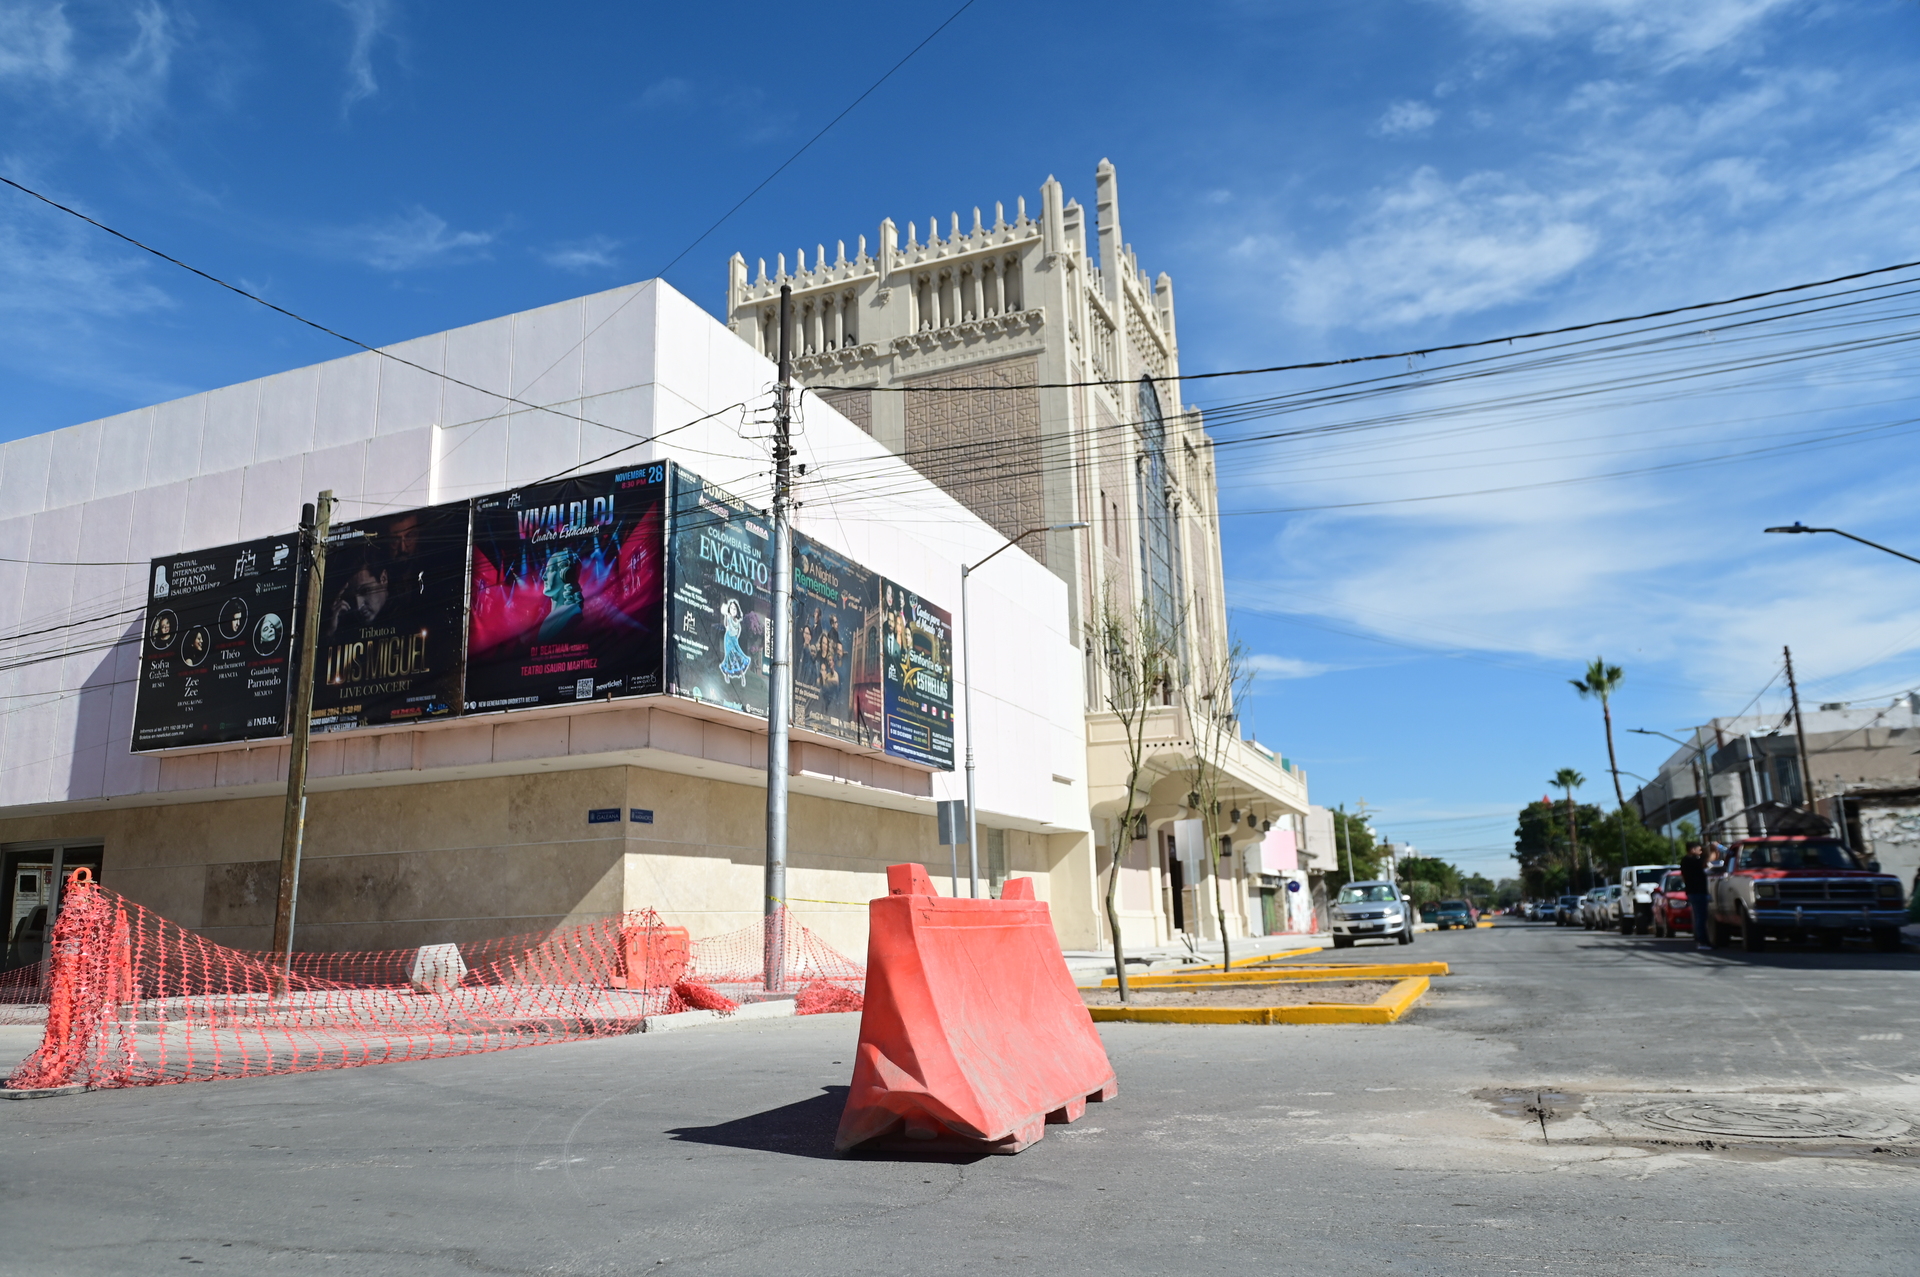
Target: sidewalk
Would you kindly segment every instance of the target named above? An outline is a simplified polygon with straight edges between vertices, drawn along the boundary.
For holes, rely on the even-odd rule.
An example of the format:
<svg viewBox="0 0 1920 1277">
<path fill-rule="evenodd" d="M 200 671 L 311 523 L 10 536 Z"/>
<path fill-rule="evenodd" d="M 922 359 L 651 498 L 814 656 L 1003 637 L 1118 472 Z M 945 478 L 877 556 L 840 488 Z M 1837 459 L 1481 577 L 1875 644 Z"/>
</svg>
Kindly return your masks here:
<svg viewBox="0 0 1920 1277">
<path fill-rule="evenodd" d="M 1123 951 L 1129 974 L 1156 973 L 1193 965 L 1218 964 L 1221 960 L 1223 946 L 1216 940 L 1200 940 L 1190 949 L 1184 942 L 1148 948 L 1127 946 Z M 1331 936 L 1326 933 L 1314 934 L 1288 934 L 1234 939 L 1231 944 L 1232 959 L 1237 963 L 1248 958 L 1308 948 L 1322 949 L 1331 947 Z M 1114 975 L 1112 951 L 1069 950 L 1064 955 L 1070 972 L 1078 984 L 1089 984 Z"/>
</svg>

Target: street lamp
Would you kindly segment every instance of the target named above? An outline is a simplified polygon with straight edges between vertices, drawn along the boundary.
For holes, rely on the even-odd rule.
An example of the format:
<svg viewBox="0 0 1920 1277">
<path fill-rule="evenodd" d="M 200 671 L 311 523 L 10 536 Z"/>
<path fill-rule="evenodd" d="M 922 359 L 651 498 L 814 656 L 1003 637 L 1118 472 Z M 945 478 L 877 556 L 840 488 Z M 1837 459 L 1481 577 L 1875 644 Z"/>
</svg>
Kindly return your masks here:
<svg viewBox="0 0 1920 1277">
<path fill-rule="evenodd" d="M 973 572 L 1029 536 L 1041 533 L 1089 528 L 1089 521 L 1077 521 L 1031 528 L 1008 541 L 984 558 L 973 564 L 961 566 L 961 631 L 965 726 L 965 772 L 971 897 L 979 898 L 975 786 L 974 717 L 971 700 L 970 627 L 968 616 L 968 580 Z"/>
<path fill-rule="evenodd" d="M 1647 729 L 1634 728 L 1628 729 L 1630 733 L 1660 736 L 1684 748 L 1694 750 L 1694 756 L 1688 761 L 1693 771 L 1700 822 L 1699 834 L 1703 842 L 1706 838 L 1709 821 L 1709 797 L 1702 778 L 1700 762 L 1704 755 L 1704 747 L 1695 742 L 1688 742 L 1664 732 Z"/>
<path fill-rule="evenodd" d="M 1808 533 L 1828 533 L 1837 534 L 1859 543 L 1916 563 L 1920 563 L 1920 559 L 1837 528 L 1809 527 L 1797 522 L 1793 525 L 1764 528 L 1765 533 L 1789 534 Z"/>
</svg>

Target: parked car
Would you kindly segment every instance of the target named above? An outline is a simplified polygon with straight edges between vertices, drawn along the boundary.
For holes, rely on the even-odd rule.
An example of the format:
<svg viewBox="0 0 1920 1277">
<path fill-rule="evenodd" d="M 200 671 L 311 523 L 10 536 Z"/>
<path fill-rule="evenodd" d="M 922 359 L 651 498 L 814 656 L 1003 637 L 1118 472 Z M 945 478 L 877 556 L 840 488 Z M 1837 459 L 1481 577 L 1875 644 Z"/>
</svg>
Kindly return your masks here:
<svg viewBox="0 0 1920 1277">
<path fill-rule="evenodd" d="M 1691 933 L 1693 925 L 1691 910 L 1685 889 L 1683 876 L 1677 869 L 1666 873 L 1652 893 L 1651 935 L 1662 938 L 1671 938 L 1682 932 Z"/>
<path fill-rule="evenodd" d="M 1358 938 L 1397 939 L 1400 944 L 1411 944 L 1414 937 L 1414 909 L 1394 883 L 1386 881 L 1351 882 L 1341 888 L 1331 911 L 1332 940 L 1334 948 L 1349 948 Z"/>
<path fill-rule="evenodd" d="M 1607 891 L 1605 886 L 1591 888 L 1582 898 L 1579 908 L 1581 926 L 1588 930 L 1593 930 L 1602 925 L 1601 917 Z"/>
<path fill-rule="evenodd" d="M 1620 872 L 1619 884 L 1622 889 L 1617 897 L 1610 898 L 1609 923 L 1624 935 L 1651 933 L 1652 926 L 1652 895 L 1666 873 L 1678 869 L 1676 865 L 1636 865 L 1624 867 Z"/>
<path fill-rule="evenodd" d="M 1760 951 L 1770 937 L 1790 939 L 1817 938 L 1824 946 L 1838 948 L 1849 935 L 1869 937 L 1877 948 L 1894 951 L 1902 946 L 1901 927 L 1907 920 L 1906 896 L 1899 877 L 1878 872 L 1877 865 L 1859 858 L 1837 840 L 1804 836 L 1772 835 L 1737 840 L 1729 850 L 1728 870 L 1712 879 L 1708 943 L 1722 948 L 1737 934 L 1747 951 Z"/>
<path fill-rule="evenodd" d="M 1473 928 L 1476 924 L 1471 907 L 1463 900 L 1444 900 L 1422 908 L 1422 918 L 1443 930 L 1454 928 Z"/>
<path fill-rule="evenodd" d="M 1582 897 L 1577 894 L 1562 895 L 1554 904 L 1552 917 L 1557 926 L 1575 926 L 1579 921 L 1579 913 Z"/>
</svg>

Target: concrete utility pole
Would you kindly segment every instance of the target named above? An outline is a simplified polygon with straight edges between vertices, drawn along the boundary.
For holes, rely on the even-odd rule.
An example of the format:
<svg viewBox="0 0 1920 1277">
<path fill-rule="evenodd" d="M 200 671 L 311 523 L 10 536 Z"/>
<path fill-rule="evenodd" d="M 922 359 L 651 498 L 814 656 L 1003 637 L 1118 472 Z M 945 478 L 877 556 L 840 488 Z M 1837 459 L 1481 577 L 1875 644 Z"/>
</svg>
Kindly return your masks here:
<svg viewBox="0 0 1920 1277">
<path fill-rule="evenodd" d="M 791 488 L 790 461 L 792 319 L 790 286 L 781 286 L 779 317 L 778 379 L 775 395 L 774 487 L 772 509 L 773 567 L 769 678 L 764 935 L 764 981 L 768 992 L 785 989 L 784 921 L 788 820 L 790 710 L 792 701 L 791 662 L 792 619 L 791 614 L 792 567 L 790 526 Z"/>
<path fill-rule="evenodd" d="M 291 661 L 288 676 L 293 685 L 291 738 L 277 901 L 271 951 L 281 957 L 282 980 L 290 969 L 298 885 L 303 845 L 314 672 L 323 604 L 324 573 L 333 494 L 329 489 L 318 494 L 317 503 L 303 508 L 299 538 L 305 570 L 305 581 L 297 660 Z"/>
<path fill-rule="evenodd" d="M 1813 782 L 1805 736 L 1804 725 L 1791 658 L 1790 647 L 1783 647 L 1786 677 L 1789 684 L 1791 703 L 1796 729 L 1799 769 L 1801 778 L 1801 796 L 1804 809 L 1810 812 L 1816 811 L 1813 790 Z"/>
</svg>

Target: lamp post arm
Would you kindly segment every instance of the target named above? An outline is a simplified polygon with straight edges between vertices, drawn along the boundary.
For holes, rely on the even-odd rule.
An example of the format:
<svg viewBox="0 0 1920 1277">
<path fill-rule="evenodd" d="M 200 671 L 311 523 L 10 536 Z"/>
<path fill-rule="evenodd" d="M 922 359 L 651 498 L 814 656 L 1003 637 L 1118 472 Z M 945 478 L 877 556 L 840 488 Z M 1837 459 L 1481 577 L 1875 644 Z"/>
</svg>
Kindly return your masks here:
<svg viewBox="0 0 1920 1277">
<path fill-rule="evenodd" d="M 1920 558 L 1902 552 L 1839 529 L 1817 529 L 1817 531 L 1824 531 L 1831 532 L 1914 563 L 1920 564 Z"/>
</svg>

